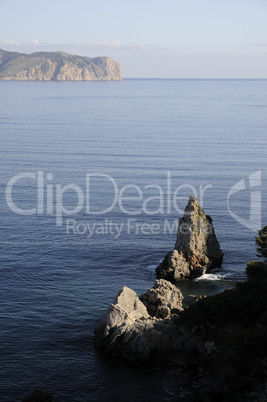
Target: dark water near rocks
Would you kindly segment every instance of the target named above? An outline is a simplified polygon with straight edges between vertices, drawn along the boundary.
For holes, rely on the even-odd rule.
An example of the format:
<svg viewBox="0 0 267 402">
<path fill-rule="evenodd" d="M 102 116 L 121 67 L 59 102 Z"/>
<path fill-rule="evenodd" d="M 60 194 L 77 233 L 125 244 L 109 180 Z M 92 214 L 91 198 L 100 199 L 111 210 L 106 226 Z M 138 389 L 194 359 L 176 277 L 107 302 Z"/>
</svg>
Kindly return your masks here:
<svg viewBox="0 0 267 402">
<path fill-rule="evenodd" d="M 1 401 L 18 401 L 38 387 L 49 391 L 60 401 L 160 401 L 185 400 L 191 386 L 183 381 L 177 368 L 165 367 L 129 368 L 93 349 L 93 333 L 95 326 L 121 287 L 126 284 L 140 294 L 153 284 L 155 267 L 175 243 L 175 227 L 190 194 L 197 196 L 207 213 L 212 216 L 217 236 L 225 255 L 223 269 L 196 282 L 182 282 L 180 287 L 185 295 L 216 293 L 245 278 L 245 262 L 256 257 L 254 240 L 255 230 L 267 222 L 267 172 L 266 167 L 267 145 L 267 80 L 125 80 L 121 82 L 80 82 L 76 83 L 0 82 L 1 190 L 1 261 L 0 386 Z M 230 191 L 237 182 L 237 192 Z"/>
</svg>

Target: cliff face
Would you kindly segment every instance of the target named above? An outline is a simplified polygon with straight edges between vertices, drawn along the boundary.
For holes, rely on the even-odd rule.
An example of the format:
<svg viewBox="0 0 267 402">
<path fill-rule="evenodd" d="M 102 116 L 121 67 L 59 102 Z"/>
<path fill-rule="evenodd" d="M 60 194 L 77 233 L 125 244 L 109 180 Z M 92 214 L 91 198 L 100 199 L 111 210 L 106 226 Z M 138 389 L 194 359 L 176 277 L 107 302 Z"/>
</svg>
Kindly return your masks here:
<svg viewBox="0 0 267 402">
<path fill-rule="evenodd" d="M 5 51 L 0 49 L 0 79 L 5 80 L 24 80 L 53 81 L 78 81 L 101 80 L 122 80 L 122 73 L 121 66 L 116 62 L 110 58 L 104 57 L 91 58 L 71 55 L 63 52 L 42 52 L 30 54 L 31 55 Z"/>
</svg>

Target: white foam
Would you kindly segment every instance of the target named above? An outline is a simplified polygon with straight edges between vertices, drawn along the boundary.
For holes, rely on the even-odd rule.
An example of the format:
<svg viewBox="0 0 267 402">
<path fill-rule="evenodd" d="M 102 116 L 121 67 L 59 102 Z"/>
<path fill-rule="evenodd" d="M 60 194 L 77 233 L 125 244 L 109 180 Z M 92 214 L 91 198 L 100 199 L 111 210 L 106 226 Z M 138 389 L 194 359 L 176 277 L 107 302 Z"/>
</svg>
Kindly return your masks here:
<svg viewBox="0 0 267 402">
<path fill-rule="evenodd" d="M 212 281 L 225 279 L 227 275 L 225 274 L 226 275 L 218 274 L 205 274 L 200 277 L 195 279 L 195 281 L 210 280 Z"/>
<path fill-rule="evenodd" d="M 163 259 L 159 260 L 158 264 L 156 264 L 145 266 L 145 270 L 146 269 L 151 272 L 155 272 L 156 268 L 159 266 L 162 261 L 162 260 Z"/>
<path fill-rule="evenodd" d="M 158 265 L 151 265 L 144 267 L 149 271 L 154 273 L 156 268 L 157 268 Z"/>
</svg>

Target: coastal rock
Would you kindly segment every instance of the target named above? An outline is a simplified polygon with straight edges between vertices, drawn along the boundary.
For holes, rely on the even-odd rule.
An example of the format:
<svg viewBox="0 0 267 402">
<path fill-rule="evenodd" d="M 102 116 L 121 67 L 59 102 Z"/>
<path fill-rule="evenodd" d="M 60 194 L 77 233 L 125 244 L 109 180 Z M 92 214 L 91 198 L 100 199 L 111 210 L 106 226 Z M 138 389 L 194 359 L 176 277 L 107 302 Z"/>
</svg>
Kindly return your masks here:
<svg viewBox="0 0 267 402">
<path fill-rule="evenodd" d="M 183 310 L 182 306 L 182 302 L 183 298 L 181 291 L 174 285 L 163 279 L 159 279 L 161 280 L 156 280 L 154 286 L 141 295 L 140 299 L 146 307 L 150 315 L 159 318 L 165 318 L 173 314 L 179 314 Z"/>
<path fill-rule="evenodd" d="M 178 281 L 184 279 L 190 276 L 190 272 L 189 265 L 183 253 L 181 251 L 179 254 L 178 250 L 174 249 L 166 255 L 164 259 L 156 271 L 157 277 L 167 279 L 165 280 Z"/>
<path fill-rule="evenodd" d="M 124 286 L 119 292 L 113 302 L 108 309 L 106 315 L 103 319 L 99 324 L 95 331 L 96 339 L 98 346 L 101 346 L 102 342 L 107 338 L 112 335 L 115 329 L 116 329 L 123 325 L 125 327 L 130 325 L 141 319 L 143 320 L 150 317 L 145 306 L 139 299 L 136 293 L 128 287 Z"/>
<path fill-rule="evenodd" d="M 121 66 L 109 57 L 100 57 L 94 58 L 72 55 L 62 52 L 38 52 L 31 54 L 25 54 L 5 51 L 0 49 L 0 79 L 7 80 L 19 80 L 58 81 L 78 81 L 101 80 L 122 80 L 122 73 Z"/>
<path fill-rule="evenodd" d="M 190 277 L 196 277 L 200 276 L 208 271 L 221 265 L 223 259 L 223 255 L 213 227 L 211 216 L 205 214 L 204 210 L 199 205 L 197 199 L 193 197 L 189 197 L 189 202 L 184 212 L 184 216 L 179 220 L 179 225 L 177 233 L 177 238 L 174 249 L 169 253 L 165 257 L 161 264 L 157 267 L 156 272 L 157 278 L 163 278 L 172 281 L 181 280 Z"/>
<path fill-rule="evenodd" d="M 258 250 L 262 255 L 263 257 L 267 257 L 267 226 L 265 226 L 260 230 L 258 230 L 258 235 L 256 238 L 256 242 L 258 246 Z"/>
<path fill-rule="evenodd" d="M 153 314 L 157 314 L 158 307 L 172 301 L 176 300 L 173 304 L 181 303 L 181 298 L 172 297 L 176 292 L 173 285 L 163 280 L 156 281 L 155 285 L 141 296 L 143 304 L 138 298 L 135 292 L 125 287 L 121 290 L 109 309 L 105 318 L 99 325 L 96 331 L 96 345 L 104 348 L 106 352 L 112 353 L 124 358 L 128 361 L 143 365 L 147 361 L 158 361 L 162 364 L 168 362 L 180 365 L 179 373 L 184 376 L 195 389 L 192 400 L 201 401 L 221 400 L 226 401 L 267 401 L 267 349 L 266 342 L 267 320 L 267 263 L 262 261 L 254 261 L 247 264 L 248 282 L 238 282 L 235 286 L 215 295 L 198 298 L 177 316 L 171 315 L 164 319 L 159 319 L 148 314 L 147 310 Z"/>
<path fill-rule="evenodd" d="M 159 319 L 150 316 L 145 305 L 138 298 L 137 294 L 132 290 L 126 287 L 123 287 L 109 308 L 104 319 L 100 322 L 95 331 L 95 338 L 96 346 L 104 348 L 106 352 L 116 354 L 124 358 L 133 362 L 141 362 L 149 360 L 152 357 L 177 348 L 177 328 L 173 321 L 173 316 L 166 319 Z M 172 310 L 177 314 L 181 309 L 181 293 L 162 281 L 157 281 L 153 289 L 149 290 L 143 300 L 149 300 L 148 306 L 157 314 L 167 315 L 163 311 L 167 306 L 168 312 Z"/>
<path fill-rule="evenodd" d="M 258 282 L 265 281 L 267 280 L 267 263 L 262 261 L 252 261 L 247 263 L 246 273 L 248 278 L 248 281 L 254 281 Z"/>
</svg>

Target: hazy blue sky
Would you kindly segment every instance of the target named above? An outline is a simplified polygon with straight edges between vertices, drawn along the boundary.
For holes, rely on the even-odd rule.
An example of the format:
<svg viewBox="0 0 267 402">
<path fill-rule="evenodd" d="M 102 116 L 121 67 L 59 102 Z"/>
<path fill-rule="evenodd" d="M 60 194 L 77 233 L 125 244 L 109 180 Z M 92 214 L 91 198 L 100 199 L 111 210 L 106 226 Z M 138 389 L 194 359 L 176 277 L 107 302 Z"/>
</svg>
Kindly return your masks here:
<svg viewBox="0 0 267 402">
<path fill-rule="evenodd" d="M 90 1 L 82 0 L 76 2 L 68 0 L 0 0 L 0 47 L 4 49 L 31 52 L 41 50 L 61 50 L 86 56 L 109 56 L 121 63 L 125 77 L 204 78 L 222 78 L 226 77 L 249 78 L 267 78 L 267 0 L 142 0 L 129 1 L 113 0 Z"/>
</svg>

